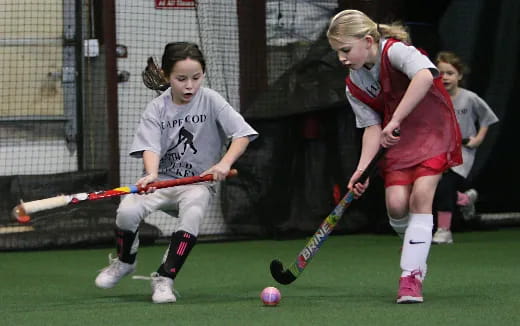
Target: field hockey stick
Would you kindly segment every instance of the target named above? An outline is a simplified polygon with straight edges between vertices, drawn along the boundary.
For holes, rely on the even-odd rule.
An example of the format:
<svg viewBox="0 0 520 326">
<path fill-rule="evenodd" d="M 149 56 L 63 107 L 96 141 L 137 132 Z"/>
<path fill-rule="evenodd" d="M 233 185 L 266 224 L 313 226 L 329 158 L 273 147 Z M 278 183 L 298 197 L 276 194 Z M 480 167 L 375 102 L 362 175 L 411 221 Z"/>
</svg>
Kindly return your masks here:
<svg viewBox="0 0 520 326">
<path fill-rule="evenodd" d="M 150 183 L 143 187 L 139 187 L 135 185 L 119 187 L 109 190 L 86 193 L 80 193 L 69 195 L 62 195 L 45 199 L 26 202 L 21 201 L 21 203 L 12 209 L 12 216 L 20 223 L 27 223 L 31 221 L 30 214 L 42 211 L 65 206 L 72 204 L 77 204 L 84 201 L 90 201 L 129 194 L 145 192 L 150 188 L 154 188 L 158 189 L 190 184 L 209 181 L 213 181 L 213 174 L 202 176 L 195 176 L 154 182 Z M 231 169 L 227 177 L 232 177 L 238 174 L 237 169 Z"/>
<path fill-rule="evenodd" d="M 148 88 L 156 91 L 159 96 L 163 91 L 164 91 L 170 87 L 169 82 L 164 78 L 158 65 L 153 57 L 149 57 L 147 60 L 147 65 L 142 72 L 142 77 L 144 85 Z"/>
<path fill-rule="evenodd" d="M 355 198 L 351 189 L 341 200 L 331 213 L 325 219 L 303 249 L 298 255 L 296 259 L 289 268 L 285 269 L 282 262 L 277 259 L 272 260 L 270 266 L 271 275 L 278 283 L 286 285 L 295 281 L 304 270 L 309 263 L 333 230 L 341 218 L 345 209 L 349 207 L 351 203 Z M 356 183 L 364 183 L 376 170 L 377 164 L 386 152 L 386 148 L 381 147 L 371 161 Z M 393 130 L 393 136 L 399 136 L 399 130 Z"/>
</svg>

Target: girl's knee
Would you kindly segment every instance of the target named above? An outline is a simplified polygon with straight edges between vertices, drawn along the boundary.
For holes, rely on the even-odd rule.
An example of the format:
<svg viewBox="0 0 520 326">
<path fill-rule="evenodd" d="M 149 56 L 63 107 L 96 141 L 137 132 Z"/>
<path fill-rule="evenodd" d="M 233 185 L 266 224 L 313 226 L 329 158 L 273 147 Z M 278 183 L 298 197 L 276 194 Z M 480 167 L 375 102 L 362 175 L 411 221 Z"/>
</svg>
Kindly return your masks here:
<svg viewBox="0 0 520 326">
<path fill-rule="evenodd" d="M 394 210 L 387 208 L 387 214 L 389 218 L 395 220 L 399 220 L 406 219 L 408 216 L 408 210 L 394 209 Z"/>
<path fill-rule="evenodd" d="M 124 204 L 123 201 L 117 209 L 116 220 L 116 224 L 120 229 L 135 232 L 137 229 L 143 217 L 143 211 L 144 211 L 143 207 L 129 203 Z"/>
<path fill-rule="evenodd" d="M 387 201 L 387 214 L 392 218 L 398 220 L 407 217 L 409 210 L 408 203 L 407 203 L 403 201 L 397 201 L 393 200 L 395 201 Z"/>
<path fill-rule="evenodd" d="M 211 193 L 209 189 L 205 187 L 195 187 L 189 191 L 189 197 L 187 196 L 182 200 L 179 206 L 179 215 L 180 219 L 178 229 L 185 231 L 197 236 L 199 232 L 199 228 L 205 215 L 207 212 L 211 197 Z"/>
</svg>

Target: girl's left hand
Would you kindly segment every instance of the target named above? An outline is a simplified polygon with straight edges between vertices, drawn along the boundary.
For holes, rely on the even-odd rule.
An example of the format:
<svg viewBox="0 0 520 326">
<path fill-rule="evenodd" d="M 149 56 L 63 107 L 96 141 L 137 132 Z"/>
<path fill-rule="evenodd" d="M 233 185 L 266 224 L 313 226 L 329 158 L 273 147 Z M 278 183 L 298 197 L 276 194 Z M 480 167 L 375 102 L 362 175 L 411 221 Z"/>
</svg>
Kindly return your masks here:
<svg viewBox="0 0 520 326">
<path fill-rule="evenodd" d="M 393 134 L 394 130 L 399 130 L 401 125 L 397 122 L 391 120 L 385 127 L 382 131 L 381 136 L 381 145 L 386 148 L 391 147 L 395 145 L 399 142 L 400 138 L 399 136 L 394 136 Z"/>
<path fill-rule="evenodd" d="M 225 179 L 228 175 L 230 171 L 231 167 L 225 164 L 221 163 L 217 163 L 217 164 L 213 166 L 209 169 L 205 171 L 200 175 L 201 177 L 207 175 L 212 174 L 213 176 L 213 180 L 216 181 L 221 181 Z"/>
<path fill-rule="evenodd" d="M 158 178 L 158 175 L 154 173 L 151 173 L 144 176 L 137 181 L 136 184 L 139 188 L 143 188 L 143 189 L 150 183 L 154 181 Z M 145 191 L 140 191 L 141 194 L 146 193 L 151 193 L 155 191 L 157 189 L 154 187 L 150 187 Z"/>
<path fill-rule="evenodd" d="M 471 149 L 476 148 L 480 145 L 480 142 L 474 137 L 470 136 L 469 139 L 469 140 L 464 146 Z"/>
</svg>

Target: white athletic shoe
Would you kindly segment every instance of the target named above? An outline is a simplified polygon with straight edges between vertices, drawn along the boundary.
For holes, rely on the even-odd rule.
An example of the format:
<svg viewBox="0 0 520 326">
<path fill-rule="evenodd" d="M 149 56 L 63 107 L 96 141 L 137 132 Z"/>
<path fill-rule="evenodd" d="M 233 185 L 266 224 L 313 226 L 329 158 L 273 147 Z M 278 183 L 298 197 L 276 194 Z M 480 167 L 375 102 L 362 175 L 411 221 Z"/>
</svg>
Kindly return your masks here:
<svg viewBox="0 0 520 326">
<path fill-rule="evenodd" d="M 121 261 L 117 257 L 112 259 L 112 254 L 109 254 L 109 266 L 108 266 L 101 270 L 95 281 L 97 287 L 105 289 L 114 287 L 123 277 L 135 271 L 136 265 L 136 261 L 132 264 L 128 264 Z"/>
<path fill-rule="evenodd" d="M 461 211 L 464 219 L 465 221 L 472 219 L 475 215 L 476 211 L 475 206 L 475 202 L 477 201 L 478 197 L 478 192 L 474 189 L 470 189 L 463 193 L 465 193 L 468 197 L 470 202 L 466 205 L 461 207 Z"/>
<path fill-rule="evenodd" d="M 453 243 L 452 231 L 441 228 L 438 228 L 434 235 L 432 239 L 432 243 L 439 244 L 449 244 Z"/>
<path fill-rule="evenodd" d="M 152 299 L 153 303 L 165 303 L 176 302 L 176 297 L 172 290 L 174 281 L 170 278 L 161 276 L 155 272 L 151 274 Z"/>
</svg>

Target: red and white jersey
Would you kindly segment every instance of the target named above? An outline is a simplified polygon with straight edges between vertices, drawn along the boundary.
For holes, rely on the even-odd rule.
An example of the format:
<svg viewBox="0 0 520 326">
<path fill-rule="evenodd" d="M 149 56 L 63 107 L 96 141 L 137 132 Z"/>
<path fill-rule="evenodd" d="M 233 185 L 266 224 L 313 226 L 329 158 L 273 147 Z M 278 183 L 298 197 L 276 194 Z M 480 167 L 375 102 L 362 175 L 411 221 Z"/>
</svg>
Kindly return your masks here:
<svg viewBox="0 0 520 326">
<path fill-rule="evenodd" d="M 461 136 L 451 100 L 443 86 L 436 68 L 430 60 L 416 48 L 393 39 L 387 39 L 381 42 L 380 58 L 371 69 L 352 70 L 347 78 L 347 96 L 356 116 L 358 127 L 366 127 L 377 124 L 386 125 L 403 97 L 413 76 L 421 69 L 430 69 L 434 76 L 434 84 L 425 96 L 401 124 L 401 139 L 399 143 L 389 149 L 381 165 L 384 171 L 398 170 L 415 166 L 431 158 L 442 156 L 446 159 L 446 168 L 462 164 L 461 147 Z"/>
</svg>

